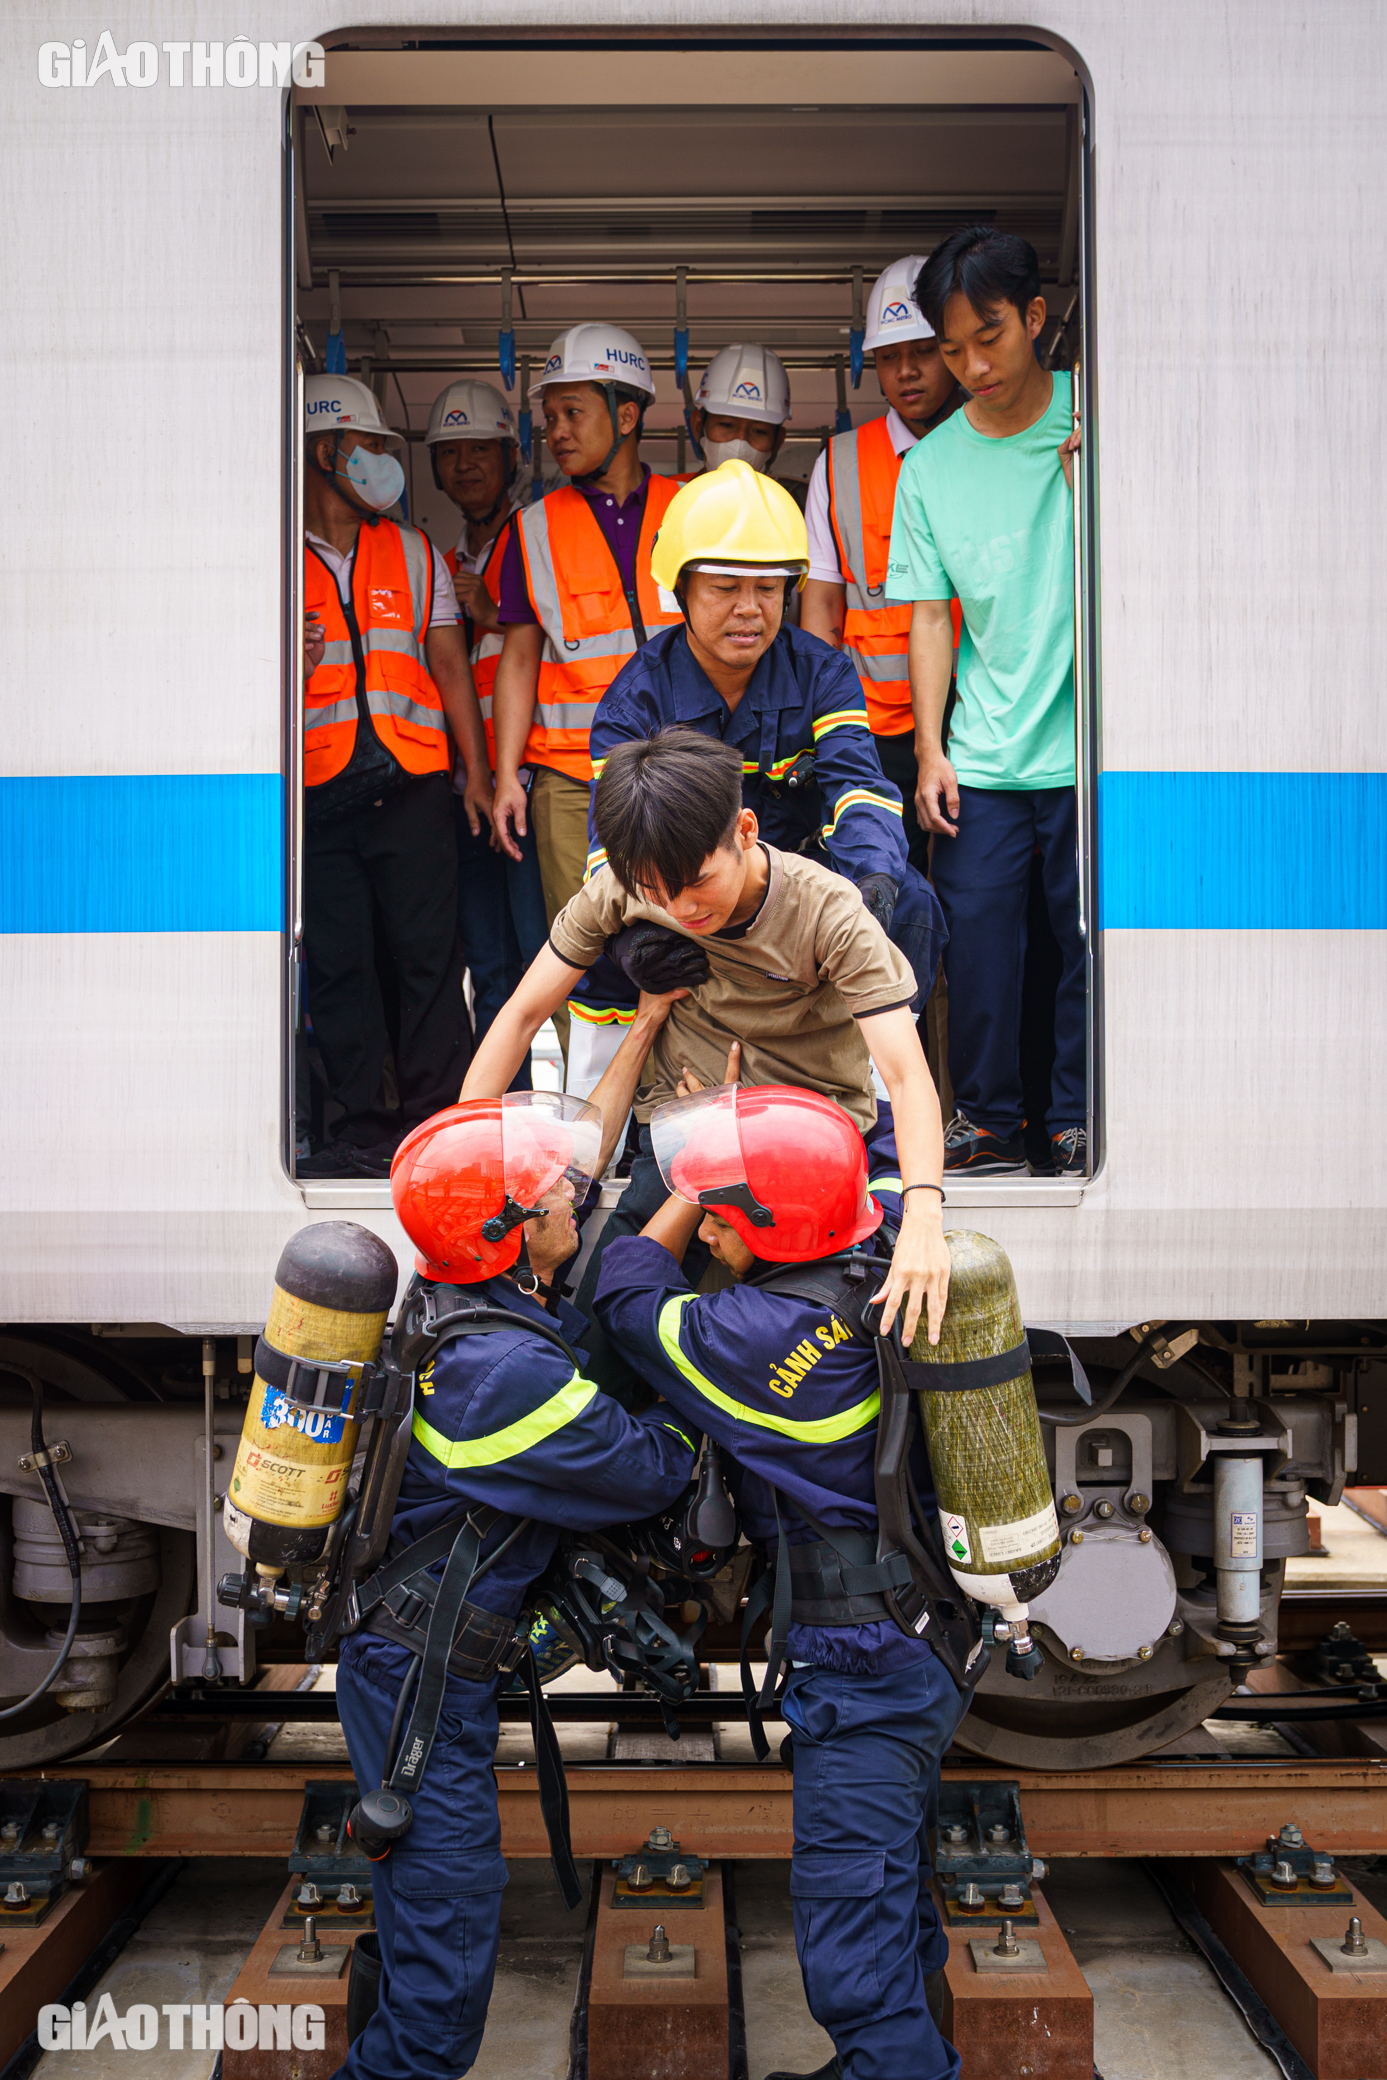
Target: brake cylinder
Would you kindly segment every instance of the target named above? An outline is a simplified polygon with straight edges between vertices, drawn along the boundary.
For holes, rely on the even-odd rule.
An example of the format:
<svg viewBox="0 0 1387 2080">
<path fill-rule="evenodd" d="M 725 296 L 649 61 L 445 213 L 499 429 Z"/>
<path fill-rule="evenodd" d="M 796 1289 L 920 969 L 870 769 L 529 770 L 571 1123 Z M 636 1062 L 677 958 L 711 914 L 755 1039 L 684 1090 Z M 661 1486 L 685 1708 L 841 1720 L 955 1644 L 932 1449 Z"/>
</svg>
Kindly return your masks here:
<svg viewBox="0 0 1387 2080">
<path fill-rule="evenodd" d="M 265 1332 L 257 1348 L 254 1380 L 222 1517 L 229 1539 L 263 1574 L 313 1562 L 322 1556 L 330 1527 L 341 1512 L 358 1435 L 360 1396 L 349 1375 L 333 1375 L 316 1388 L 314 1366 L 348 1366 L 359 1380 L 361 1365 L 376 1360 L 399 1277 L 394 1254 L 378 1236 L 354 1222 L 323 1222 L 304 1227 L 291 1238 L 280 1256 Z"/>
<path fill-rule="evenodd" d="M 950 1288 L 939 1344 L 930 1345 L 923 1316 L 909 1356 L 922 1367 L 949 1368 L 947 1388 L 919 1391 L 918 1398 L 933 1476 L 943 1542 L 955 1581 L 971 1599 L 994 1607 L 1019 1648 L 1026 1639 L 1027 1606 L 1059 1573 L 1059 1530 L 1013 1273 L 1007 1254 L 989 1237 L 956 1229 L 947 1235 L 952 1264 Z"/>
</svg>

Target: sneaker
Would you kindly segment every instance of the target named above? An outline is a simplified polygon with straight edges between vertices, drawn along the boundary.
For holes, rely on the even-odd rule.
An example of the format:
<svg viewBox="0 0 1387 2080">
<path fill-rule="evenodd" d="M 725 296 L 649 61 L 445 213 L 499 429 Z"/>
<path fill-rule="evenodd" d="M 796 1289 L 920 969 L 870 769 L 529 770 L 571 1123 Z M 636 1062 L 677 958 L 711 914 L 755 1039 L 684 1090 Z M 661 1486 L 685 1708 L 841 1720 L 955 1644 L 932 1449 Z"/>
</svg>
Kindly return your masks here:
<svg viewBox="0 0 1387 2080">
<path fill-rule="evenodd" d="M 1053 1175 L 1086 1177 L 1088 1167 L 1088 1153 L 1087 1132 L 1085 1127 L 1077 1126 L 1061 1130 L 1051 1135 L 1051 1147 L 1053 1162 Z"/>
<path fill-rule="evenodd" d="M 1020 1130 L 1010 1136 L 1001 1136 L 973 1123 L 960 1111 L 955 1114 L 946 1127 L 944 1168 L 946 1173 L 994 1174 L 1025 1171 L 1027 1166 L 1024 1145 L 1024 1133 Z"/>
<path fill-rule="evenodd" d="M 314 1154 L 296 1163 L 295 1175 L 300 1179 L 373 1178 L 389 1178 L 393 1153 L 391 1149 L 366 1149 L 341 1141 L 332 1141 Z"/>
</svg>

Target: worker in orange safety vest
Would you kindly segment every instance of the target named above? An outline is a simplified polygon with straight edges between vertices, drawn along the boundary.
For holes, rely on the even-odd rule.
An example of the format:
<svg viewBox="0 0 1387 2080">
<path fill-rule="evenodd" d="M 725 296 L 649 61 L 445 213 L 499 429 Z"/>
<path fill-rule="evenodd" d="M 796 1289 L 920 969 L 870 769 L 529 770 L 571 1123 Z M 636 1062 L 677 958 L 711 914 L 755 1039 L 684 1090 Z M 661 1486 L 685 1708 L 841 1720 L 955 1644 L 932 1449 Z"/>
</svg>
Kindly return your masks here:
<svg viewBox="0 0 1387 2080">
<path fill-rule="evenodd" d="M 387 1176 L 395 1147 L 406 1132 L 451 1100 L 471 1052 L 457 944 L 457 854 L 449 796 L 454 740 L 467 767 L 466 809 L 475 823 L 490 815 L 492 790 L 481 719 L 448 570 L 422 533 L 386 515 L 405 491 L 405 471 L 386 447 L 400 438 L 382 423 L 375 397 L 364 383 L 343 375 L 314 375 L 305 381 L 304 558 L 305 690 L 303 732 L 304 830 L 302 853 L 307 1012 L 326 1082 L 324 1128 L 316 1148 L 307 1147 L 302 1108 L 296 1136 L 296 1173 L 308 1177 Z M 376 918 L 395 983 L 388 1012 L 378 977 Z M 397 1105 L 386 1104 L 386 1051 L 393 1053 Z"/>
<path fill-rule="evenodd" d="M 502 570 L 497 618 L 505 635 L 492 698 L 496 749 L 495 828 L 513 857 L 532 818 L 549 923 L 582 884 L 586 861 L 591 764 L 587 736 L 596 706 L 622 666 L 657 629 L 683 620 L 677 601 L 657 587 L 650 573 L 650 552 L 664 512 L 680 487 L 677 478 L 652 475 L 639 459 L 643 413 L 657 396 L 645 352 L 629 333 L 603 322 L 572 326 L 555 341 L 531 397 L 542 412 L 548 450 L 569 480 L 517 515 Z M 566 1013 L 554 1019 L 566 1044 Z"/>
</svg>

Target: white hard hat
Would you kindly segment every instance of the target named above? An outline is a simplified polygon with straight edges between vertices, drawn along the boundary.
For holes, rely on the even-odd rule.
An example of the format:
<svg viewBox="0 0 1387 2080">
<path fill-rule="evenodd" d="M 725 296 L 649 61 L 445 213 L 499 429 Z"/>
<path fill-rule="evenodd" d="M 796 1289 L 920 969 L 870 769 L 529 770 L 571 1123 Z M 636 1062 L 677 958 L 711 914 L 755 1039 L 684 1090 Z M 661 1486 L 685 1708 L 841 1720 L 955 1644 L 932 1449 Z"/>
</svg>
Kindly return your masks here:
<svg viewBox="0 0 1387 2080">
<path fill-rule="evenodd" d="M 315 374 L 306 377 L 304 387 L 306 437 L 339 429 L 384 436 L 391 441 L 402 444 L 403 438 L 382 421 L 377 400 L 368 385 L 358 379 L 343 375 Z"/>
<path fill-rule="evenodd" d="M 654 404 L 657 394 L 647 358 L 638 341 L 628 331 L 603 323 L 585 322 L 571 327 L 554 340 L 540 377 L 530 386 L 530 400 L 540 399 L 546 386 L 559 382 L 592 382 L 605 386 L 619 383 L 642 392 Z"/>
<path fill-rule="evenodd" d="M 719 351 L 702 376 L 694 402 L 698 409 L 772 425 L 783 425 L 790 417 L 791 405 L 788 375 L 776 353 L 757 344 L 733 344 Z"/>
<path fill-rule="evenodd" d="M 478 441 L 498 439 L 518 443 L 518 433 L 510 407 L 502 395 L 491 385 L 473 379 L 459 379 L 448 385 L 433 402 L 425 439 L 425 445 L 462 440 Z"/>
<path fill-rule="evenodd" d="M 871 290 L 867 304 L 864 352 L 908 340 L 935 338 L 935 333 L 915 299 L 915 286 L 928 255 L 911 255 L 894 262 L 878 277 Z"/>
</svg>

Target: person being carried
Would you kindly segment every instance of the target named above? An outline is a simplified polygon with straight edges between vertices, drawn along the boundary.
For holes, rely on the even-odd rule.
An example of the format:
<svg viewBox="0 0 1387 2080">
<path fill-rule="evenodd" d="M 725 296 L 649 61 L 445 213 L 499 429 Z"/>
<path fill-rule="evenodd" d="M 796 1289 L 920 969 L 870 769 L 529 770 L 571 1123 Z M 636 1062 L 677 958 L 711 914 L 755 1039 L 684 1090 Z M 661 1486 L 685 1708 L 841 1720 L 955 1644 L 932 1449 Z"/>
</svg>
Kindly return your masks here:
<svg viewBox="0 0 1387 2080">
<path fill-rule="evenodd" d="M 554 1094 L 527 1092 L 444 1110 L 403 1142 L 391 1176 L 394 1207 L 417 1252 L 416 1269 L 445 1316 L 462 1305 L 486 1311 L 490 1333 L 461 1333 L 417 1365 L 412 1433 L 384 1568 L 355 1591 L 364 1615 L 341 1649 L 337 1698 L 354 1771 L 361 1787 L 381 1786 L 427 1732 L 406 1715 L 401 1700 L 418 1710 L 432 1599 L 420 1571 L 439 1567 L 467 1513 L 478 1545 L 454 1633 L 437 1732 L 419 1781 L 404 1781 L 414 1824 L 373 1867 L 384 1998 L 339 2068 L 344 2080 L 449 2080 L 472 2067 L 480 2047 L 497 1955 L 502 1887 L 506 1884 L 494 1771 L 499 1683 L 525 1658 L 533 1584 L 549 1564 L 562 1529 L 585 1531 L 629 1522 L 669 1507 L 690 1483 L 700 1433 L 665 1405 L 633 1418 L 596 1387 L 583 1363 L 586 1322 L 559 1294 L 560 1269 L 577 1248 L 573 1201 L 602 1170 L 624 1122 L 648 1044 L 670 1011 L 669 999 L 647 999 L 592 1105 Z"/>
<path fill-rule="evenodd" d="M 755 812 L 741 805 L 742 759 L 734 746 L 684 730 L 667 730 L 651 741 L 620 744 L 608 758 L 596 789 L 596 818 L 607 861 L 554 920 L 549 940 L 479 1048 L 462 1089 L 465 1098 L 502 1092 L 541 1025 L 614 939 L 619 957 L 638 944 L 664 951 L 665 977 L 651 986 L 681 992 L 654 1041 L 635 1111 L 643 1129 L 628 1183 L 598 1245 L 640 1229 L 666 1197 L 647 1124 L 656 1106 L 674 1096 L 687 1069 L 706 1085 L 719 1081 L 730 1042 L 741 1041 L 743 1081 L 798 1085 L 834 1098 L 861 1131 L 870 1133 L 878 1119 L 870 1072 L 874 1062 L 891 1102 L 903 1177 L 934 1189 L 910 1194 L 887 1280 L 888 1315 L 903 1309 L 903 1335 L 912 1336 L 927 1295 L 942 1293 L 950 1264 L 936 1205 L 944 1160 L 940 1110 L 913 1019 L 916 978 L 854 887 L 839 874 L 761 841 Z M 618 1370 L 602 1380 L 614 1392 L 630 1382 Z M 695 1244 L 689 1267 L 696 1277 L 707 1257 Z M 578 1301 L 583 1304 L 598 1275 L 591 1267 Z"/>
<path fill-rule="evenodd" d="M 862 686 L 848 658 L 786 622 L 786 612 L 808 564 L 805 520 L 784 487 L 735 458 L 683 488 L 663 518 L 652 556 L 653 576 L 676 597 L 682 624 L 660 632 L 621 671 L 596 708 L 589 745 L 597 775 L 616 745 L 651 738 L 671 724 L 724 740 L 741 754 L 743 805 L 755 811 L 761 836 L 784 853 L 807 853 L 847 878 L 912 966 L 922 1003 L 930 992 L 944 938 L 942 913 L 924 876 L 908 863 L 900 791 L 885 778 L 869 728 Z M 573 1022 L 567 1087 L 582 1094 L 599 1076 L 648 977 L 641 958 L 628 954 L 621 966 L 604 959 L 584 978 L 569 1007 Z M 594 810 L 590 811 L 588 872 L 605 861 Z"/>
<path fill-rule="evenodd" d="M 792 1663 L 781 1706 L 793 1741 L 794 1842 L 791 1878 L 796 1940 L 809 2009 L 834 2040 L 835 2055 L 813 2080 L 958 2080 L 959 2057 L 937 2030 L 948 1941 L 929 1887 L 928 1829 L 936 1820 L 940 1763 L 956 1728 L 967 1662 L 950 1622 L 946 1568 L 910 1563 L 896 1530 L 904 1484 L 915 1542 L 927 1543 L 935 1509 L 927 1455 L 917 1433 L 909 1448 L 912 1481 L 879 1493 L 876 1451 L 881 1394 L 875 1343 L 861 1316 L 876 1286 L 853 1276 L 874 1263 L 885 1206 L 901 1206 L 902 1177 L 869 1181 L 867 1150 L 850 1118 L 820 1094 L 790 1089 L 726 1086 L 657 1109 L 652 1140 L 670 1196 L 638 1236 L 615 1240 L 605 1252 L 596 1309 L 609 1337 L 681 1413 L 723 1448 L 748 1538 L 774 1555 L 766 1704 L 783 1660 Z M 696 1295 L 679 1265 L 695 1226 L 735 1284 Z M 930 1289 L 928 1328 L 938 1338 L 948 1281 Z M 925 1200 L 939 1222 L 938 1193 L 908 1191 L 904 1202 Z"/>
</svg>

